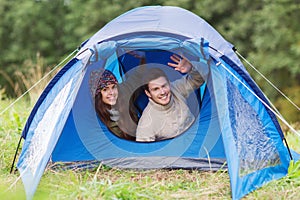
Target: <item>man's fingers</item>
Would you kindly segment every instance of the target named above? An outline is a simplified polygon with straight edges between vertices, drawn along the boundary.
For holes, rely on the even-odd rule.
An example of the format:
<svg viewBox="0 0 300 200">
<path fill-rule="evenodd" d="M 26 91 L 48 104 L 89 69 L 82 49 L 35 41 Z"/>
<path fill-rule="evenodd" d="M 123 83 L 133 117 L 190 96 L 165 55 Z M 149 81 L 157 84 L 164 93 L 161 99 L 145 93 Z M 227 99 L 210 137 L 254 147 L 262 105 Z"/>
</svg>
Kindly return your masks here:
<svg viewBox="0 0 300 200">
<path fill-rule="evenodd" d="M 178 63 L 178 61 L 175 57 L 171 56 L 170 59 L 174 62 Z"/>
<path fill-rule="evenodd" d="M 175 54 L 174 54 L 170 57 L 172 61 L 179 63 L 181 60 L 181 58 Z"/>
<path fill-rule="evenodd" d="M 177 64 L 168 62 L 168 65 L 174 68 L 177 68 L 179 66 Z"/>
</svg>

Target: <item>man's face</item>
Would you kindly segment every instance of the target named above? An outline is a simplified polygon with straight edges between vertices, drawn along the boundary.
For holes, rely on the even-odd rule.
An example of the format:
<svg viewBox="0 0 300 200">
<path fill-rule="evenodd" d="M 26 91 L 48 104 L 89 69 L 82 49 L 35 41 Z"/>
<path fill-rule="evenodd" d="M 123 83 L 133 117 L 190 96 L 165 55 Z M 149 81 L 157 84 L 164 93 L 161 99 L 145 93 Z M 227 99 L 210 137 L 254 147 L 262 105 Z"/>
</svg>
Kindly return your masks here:
<svg viewBox="0 0 300 200">
<path fill-rule="evenodd" d="M 146 90 L 145 92 L 148 97 L 152 99 L 155 103 L 162 105 L 167 105 L 170 101 L 171 97 L 170 84 L 168 80 L 164 77 L 160 77 L 158 78 L 153 80 L 148 83 L 148 85 L 149 91 Z"/>
</svg>

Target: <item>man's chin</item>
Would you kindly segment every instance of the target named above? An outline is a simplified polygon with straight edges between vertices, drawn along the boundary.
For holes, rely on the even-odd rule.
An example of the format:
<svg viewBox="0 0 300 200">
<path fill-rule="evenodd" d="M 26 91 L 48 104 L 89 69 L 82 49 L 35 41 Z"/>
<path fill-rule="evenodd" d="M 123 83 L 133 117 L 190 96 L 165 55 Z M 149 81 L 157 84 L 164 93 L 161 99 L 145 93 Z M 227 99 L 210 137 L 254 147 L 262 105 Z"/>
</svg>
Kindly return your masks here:
<svg viewBox="0 0 300 200">
<path fill-rule="evenodd" d="M 170 100 L 171 99 L 167 99 L 165 100 L 160 100 L 159 104 L 164 106 L 169 104 Z"/>
</svg>

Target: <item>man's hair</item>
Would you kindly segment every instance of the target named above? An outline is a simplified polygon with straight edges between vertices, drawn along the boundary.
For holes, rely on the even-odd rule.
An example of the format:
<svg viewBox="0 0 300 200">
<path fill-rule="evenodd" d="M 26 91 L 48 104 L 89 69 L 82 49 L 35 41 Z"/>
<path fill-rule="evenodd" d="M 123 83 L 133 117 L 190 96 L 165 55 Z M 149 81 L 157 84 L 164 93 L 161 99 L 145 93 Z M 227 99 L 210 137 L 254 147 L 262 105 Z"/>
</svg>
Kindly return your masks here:
<svg viewBox="0 0 300 200">
<path fill-rule="evenodd" d="M 168 82 L 169 80 L 165 72 L 159 68 L 149 68 L 144 75 L 143 80 L 144 86 L 143 84 L 143 89 L 149 91 L 149 87 L 148 86 L 149 82 L 156 79 L 160 77 L 165 77 Z"/>
</svg>

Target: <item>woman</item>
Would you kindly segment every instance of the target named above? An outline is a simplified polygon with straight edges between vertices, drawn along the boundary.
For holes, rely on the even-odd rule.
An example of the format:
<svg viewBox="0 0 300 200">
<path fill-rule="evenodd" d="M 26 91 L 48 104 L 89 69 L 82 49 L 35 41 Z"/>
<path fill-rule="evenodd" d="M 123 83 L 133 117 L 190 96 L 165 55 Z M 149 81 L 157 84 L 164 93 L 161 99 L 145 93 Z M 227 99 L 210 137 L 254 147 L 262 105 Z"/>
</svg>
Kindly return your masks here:
<svg viewBox="0 0 300 200">
<path fill-rule="evenodd" d="M 138 122 L 139 118 L 138 117 L 141 112 L 135 104 L 136 100 L 143 91 L 139 89 L 136 89 L 136 85 L 139 85 L 140 78 L 144 72 L 145 65 L 146 61 L 145 56 L 145 52 L 141 51 L 128 51 L 127 53 L 132 56 L 140 60 L 139 65 L 141 66 L 134 69 L 136 70 L 131 70 L 130 75 L 126 74 L 123 78 L 125 81 L 121 82 L 123 83 L 119 85 L 117 80 L 113 73 L 108 70 L 96 70 L 92 72 L 91 76 L 90 83 L 92 94 L 95 98 L 95 109 L 98 115 L 101 120 L 108 128 L 112 132 L 116 135 L 122 138 L 135 141 L 135 137 L 136 129 Z"/>
<path fill-rule="evenodd" d="M 119 137 L 130 140 L 135 140 L 135 137 L 130 135 L 126 133 L 119 127 L 118 123 L 120 119 L 120 112 L 122 103 L 119 99 L 119 89 L 118 82 L 116 78 L 113 73 L 108 70 L 104 70 L 102 74 L 99 79 L 97 87 L 95 94 L 95 106 L 96 112 L 102 122 L 106 125 L 109 130 Z M 134 116 L 135 114 L 130 110 L 130 115 Z"/>
</svg>

